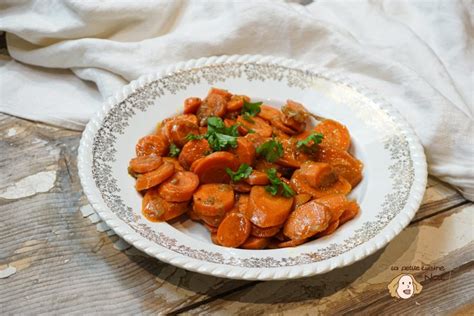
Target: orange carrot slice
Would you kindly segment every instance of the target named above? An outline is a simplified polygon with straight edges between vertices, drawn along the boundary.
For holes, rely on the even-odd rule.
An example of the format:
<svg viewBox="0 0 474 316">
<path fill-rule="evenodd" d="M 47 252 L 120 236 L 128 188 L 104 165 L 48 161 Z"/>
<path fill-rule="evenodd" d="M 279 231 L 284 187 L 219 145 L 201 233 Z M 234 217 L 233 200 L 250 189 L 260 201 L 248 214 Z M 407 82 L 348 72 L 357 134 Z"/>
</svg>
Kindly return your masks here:
<svg viewBox="0 0 474 316">
<path fill-rule="evenodd" d="M 162 158 L 157 156 L 151 155 L 149 156 L 142 156 L 131 159 L 129 165 L 129 170 L 130 170 L 135 173 L 144 173 L 152 171 L 158 168 L 163 162 Z"/>
<path fill-rule="evenodd" d="M 238 247 L 244 243 L 250 235 L 251 229 L 251 224 L 249 220 L 242 214 L 238 213 L 229 213 L 223 220 L 220 224 L 218 228 L 217 235 L 217 240 L 220 245 L 228 247 Z"/>
<path fill-rule="evenodd" d="M 160 185 L 159 189 L 159 193 L 162 198 L 168 201 L 175 202 L 180 202 L 189 201 L 192 197 L 199 184 L 199 179 L 194 173 L 185 171 L 179 171 Z"/>
<path fill-rule="evenodd" d="M 283 224 L 291 211 L 293 203 L 293 198 L 287 198 L 279 195 L 273 196 L 268 192 L 267 192 L 263 186 L 255 186 L 251 189 L 248 209 L 248 213 L 253 224 L 263 228 L 277 226 Z"/>
<path fill-rule="evenodd" d="M 314 201 L 310 201 L 296 208 L 294 212 L 291 213 L 284 225 L 283 231 L 286 236 L 293 240 L 299 240 L 308 238 L 313 236 L 319 232 L 324 231 L 328 226 L 331 218 L 327 207 Z"/>
<path fill-rule="evenodd" d="M 169 163 L 163 163 L 160 167 L 153 171 L 140 175 L 137 179 L 135 187 L 137 191 L 141 191 L 158 185 L 173 175 L 174 171 L 174 165 Z"/>
<path fill-rule="evenodd" d="M 202 184 L 198 189 L 193 196 L 194 207 L 194 211 L 200 216 L 215 216 L 222 215 L 228 211 L 232 209 L 235 200 L 233 190 L 231 186 L 226 184 Z"/>
</svg>

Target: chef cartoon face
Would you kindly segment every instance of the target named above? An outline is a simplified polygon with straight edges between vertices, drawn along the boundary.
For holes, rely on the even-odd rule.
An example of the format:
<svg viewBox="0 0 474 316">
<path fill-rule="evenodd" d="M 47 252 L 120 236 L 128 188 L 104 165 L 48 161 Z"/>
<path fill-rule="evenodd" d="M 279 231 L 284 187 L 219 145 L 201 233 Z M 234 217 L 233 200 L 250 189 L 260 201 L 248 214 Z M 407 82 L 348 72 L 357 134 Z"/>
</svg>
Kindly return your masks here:
<svg viewBox="0 0 474 316">
<path fill-rule="evenodd" d="M 421 284 L 416 281 L 414 277 L 410 274 L 401 274 L 392 280 L 388 287 L 390 293 L 392 297 L 394 297 L 403 299 L 407 299 L 411 297 L 416 294 L 418 294 L 421 292 L 422 288 Z"/>
</svg>

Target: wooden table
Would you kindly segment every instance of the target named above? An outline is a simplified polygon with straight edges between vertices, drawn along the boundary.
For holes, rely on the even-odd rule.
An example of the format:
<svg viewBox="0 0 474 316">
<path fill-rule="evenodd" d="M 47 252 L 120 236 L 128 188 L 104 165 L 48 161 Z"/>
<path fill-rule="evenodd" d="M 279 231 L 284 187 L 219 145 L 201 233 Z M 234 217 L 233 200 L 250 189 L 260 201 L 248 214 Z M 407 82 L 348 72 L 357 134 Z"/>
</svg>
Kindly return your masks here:
<svg viewBox="0 0 474 316">
<path fill-rule="evenodd" d="M 88 215 L 87 201 L 82 192 L 77 173 L 76 157 L 80 133 L 15 118 L 0 113 L 0 272 L 4 274 L 14 267 L 16 272 L 7 277 L 0 278 L 0 315 L 50 313 L 105 314 L 170 313 L 206 314 L 210 313 L 251 315 L 264 313 L 296 315 L 335 314 L 466 314 L 474 312 L 473 205 L 448 186 L 430 178 L 422 206 L 409 226 L 385 248 L 358 263 L 321 275 L 292 281 L 258 282 L 236 281 L 202 275 L 174 267 L 147 256 L 122 242 L 98 220 L 94 214 L 85 219 L 80 209 Z M 406 266 L 425 266 L 436 271 L 410 271 L 423 286 L 423 291 L 418 295 L 406 300 L 392 298 L 387 289 L 388 284 Z"/>
</svg>

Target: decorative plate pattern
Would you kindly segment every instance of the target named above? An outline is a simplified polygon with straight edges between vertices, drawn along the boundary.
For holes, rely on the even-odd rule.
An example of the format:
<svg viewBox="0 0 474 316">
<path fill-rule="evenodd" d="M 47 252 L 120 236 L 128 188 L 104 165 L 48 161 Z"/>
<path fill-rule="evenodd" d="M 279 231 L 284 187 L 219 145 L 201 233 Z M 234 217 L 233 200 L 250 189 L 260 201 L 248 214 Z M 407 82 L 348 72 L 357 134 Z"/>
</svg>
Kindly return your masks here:
<svg viewBox="0 0 474 316">
<path fill-rule="evenodd" d="M 381 248 L 407 225 L 418 208 L 426 185 L 426 162 L 422 148 L 412 131 L 395 110 L 374 94 L 340 75 L 319 70 L 312 66 L 281 58 L 246 55 L 214 57 L 190 61 L 172 66 L 156 74 L 143 77 L 125 87 L 121 93 L 110 99 L 97 116 L 90 121 L 84 133 L 79 150 L 79 172 L 84 190 L 94 208 L 109 226 L 131 244 L 157 258 L 186 269 L 219 276 L 243 279 L 287 279 L 322 273 L 358 260 Z M 134 156 L 134 145 L 139 137 L 151 132 L 158 121 L 181 110 L 182 101 L 187 97 L 205 95 L 210 86 L 224 87 L 233 92 L 246 94 L 274 105 L 282 104 L 288 98 L 303 102 L 313 113 L 334 118 L 347 125 L 353 137 L 353 151 L 365 164 L 364 179 L 352 194 L 360 202 L 362 210 L 358 218 L 343 226 L 335 234 L 295 248 L 256 251 L 224 248 L 211 244 L 207 233 L 189 221 L 179 222 L 172 224 L 147 222 L 140 214 L 140 196 L 135 192 L 132 179 L 128 178 L 126 170 L 129 159 Z"/>
</svg>

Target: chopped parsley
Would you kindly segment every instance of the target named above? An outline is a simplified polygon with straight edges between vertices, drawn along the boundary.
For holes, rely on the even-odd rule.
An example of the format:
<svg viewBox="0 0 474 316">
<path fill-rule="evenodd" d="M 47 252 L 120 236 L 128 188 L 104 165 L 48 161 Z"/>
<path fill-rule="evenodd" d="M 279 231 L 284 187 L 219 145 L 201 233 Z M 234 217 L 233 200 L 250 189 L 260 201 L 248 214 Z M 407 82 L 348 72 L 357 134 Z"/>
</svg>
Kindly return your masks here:
<svg viewBox="0 0 474 316">
<path fill-rule="evenodd" d="M 233 182 L 237 182 L 241 180 L 245 179 L 249 177 L 253 170 L 253 168 L 247 164 L 246 163 L 242 163 L 236 172 L 232 171 L 230 168 L 226 168 L 226 171 L 227 173 L 231 178 Z"/>
<path fill-rule="evenodd" d="M 256 102 L 254 103 L 246 102 L 244 99 L 244 103 L 242 108 L 241 113 L 246 120 L 250 119 L 258 114 L 261 110 L 260 106 L 262 105 L 262 102 Z"/>
<path fill-rule="evenodd" d="M 256 151 L 258 155 L 265 157 L 266 160 L 270 162 L 274 162 L 284 155 L 284 153 L 282 143 L 277 140 L 274 137 L 273 139 L 268 141 L 261 145 L 257 147 Z"/>
<path fill-rule="evenodd" d="M 295 193 L 291 187 L 280 179 L 277 174 L 277 172 L 275 168 L 271 168 L 266 170 L 266 173 L 269 179 L 271 185 L 267 185 L 265 188 L 267 192 L 274 196 L 278 194 L 279 193 L 285 197 L 289 198 L 295 195 Z"/>
<path fill-rule="evenodd" d="M 177 157 L 180 153 L 181 150 L 173 143 L 171 143 L 169 147 L 169 156 L 172 157 Z"/>
<path fill-rule="evenodd" d="M 208 129 L 206 134 L 202 135 L 189 134 L 186 136 L 186 140 L 194 140 L 205 139 L 208 141 L 209 145 L 213 151 L 220 151 L 229 148 L 236 148 L 237 146 L 238 129 L 239 125 L 233 125 L 229 127 L 226 127 L 222 119 L 218 117 L 209 117 L 207 120 Z"/>
<path fill-rule="evenodd" d="M 307 137 L 303 140 L 298 141 L 296 145 L 299 150 L 314 151 L 318 148 L 317 144 L 320 144 L 324 137 L 322 133 L 313 132 Z"/>
<path fill-rule="evenodd" d="M 192 134 L 191 133 L 189 134 L 185 137 L 185 140 L 189 141 L 194 140 L 199 140 L 203 139 L 205 135 L 202 135 Z"/>
</svg>

